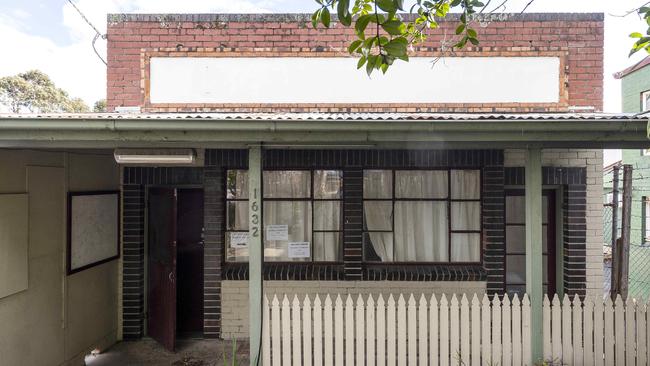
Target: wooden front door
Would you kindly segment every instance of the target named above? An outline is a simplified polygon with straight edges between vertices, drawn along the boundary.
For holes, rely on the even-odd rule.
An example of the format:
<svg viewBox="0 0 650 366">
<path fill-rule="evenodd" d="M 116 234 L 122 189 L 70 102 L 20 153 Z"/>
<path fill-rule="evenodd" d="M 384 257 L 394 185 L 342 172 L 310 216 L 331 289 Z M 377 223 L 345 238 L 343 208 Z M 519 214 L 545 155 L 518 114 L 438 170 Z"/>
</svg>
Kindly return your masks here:
<svg viewBox="0 0 650 366">
<path fill-rule="evenodd" d="M 148 335 L 159 342 L 170 351 L 174 351 L 176 338 L 176 257 L 177 219 L 177 191 L 172 188 L 150 188 L 148 199 L 148 282 L 147 331 Z"/>
<path fill-rule="evenodd" d="M 203 289 L 203 271 L 204 267 L 203 260 L 203 189 L 179 189 L 178 194 L 178 214 L 177 221 L 178 225 L 177 240 L 177 332 L 179 337 L 188 336 L 198 336 L 203 334 Z"/>
</svg>

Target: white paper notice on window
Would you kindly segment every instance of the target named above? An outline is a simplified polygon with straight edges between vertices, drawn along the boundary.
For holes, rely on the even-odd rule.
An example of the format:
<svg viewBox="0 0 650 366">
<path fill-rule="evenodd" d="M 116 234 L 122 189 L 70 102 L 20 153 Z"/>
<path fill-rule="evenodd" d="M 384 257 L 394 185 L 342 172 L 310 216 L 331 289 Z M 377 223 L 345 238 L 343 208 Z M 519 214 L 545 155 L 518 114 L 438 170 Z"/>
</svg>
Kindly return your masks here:
<svg viewBox="0 0 650 366">
<path fill-rule="evenodd" d="M 248 246 L 248 241 L 249 233 L 247 232 L 231 232 L 230 235 L 230 247 L 233 248 L 247 248 Z"/>
<path fill-rule="evenodd" d="M 310 258 L 310 242 L 288 242 L 288 258 Z"/>
<path fill-rule="evenodd" d="M 265 239 L 271 241 L 284 241 L 288 240 L 288 225 L 266 225 L 266 233 Z"/>
</svg>

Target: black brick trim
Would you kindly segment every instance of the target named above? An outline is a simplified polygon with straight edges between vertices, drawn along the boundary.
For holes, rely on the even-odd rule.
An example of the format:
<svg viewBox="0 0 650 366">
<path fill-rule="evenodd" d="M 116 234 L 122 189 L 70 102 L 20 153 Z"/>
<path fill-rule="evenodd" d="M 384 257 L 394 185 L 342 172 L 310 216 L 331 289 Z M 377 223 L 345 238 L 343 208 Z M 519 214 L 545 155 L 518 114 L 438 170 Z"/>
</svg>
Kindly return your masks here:
<svg viewBox="0 0 650 366">
<path fill-rule="evenodd" d="M 263 276 L 264 280 L 290 280 L 294 281 L 299 280 L 309 281 L 313 280 L 328 281 L 341 281 L 345 279 L 344 266 L 340 264 L 318 264 L 268 263 L 263 264 Z M 224 280 L 248 280 L 249 269 L 247 263 L 228 263 L 224 265 L 223 276 Z"/>
<path fill-rule="evenodd" d="M 123 282 L 123 331 L 124 339 L 140 339 L 144 334 L 144 326 L 146 309 L 144 309 L 145 285 L 144 281 L 145 275 L 144 271 L 145 249 L 144 237 L 145 203 L 145 186 L 150 185 L 203 185 L 204 179 L 204 168 L 170 167 L 125 167 L 123 171 L 122 198 L 122 204 L 124 209 L 123 220 L 124 229 L 122 236 L 124 249 Z M 216 320 L 220 317 L 220 307 L 209 308 L 205 305 L 215 298 L 213 283 L 208 281 L 215 278 L 206 272 L 204 288 L 204 336 L 209 337 L 218 337 L 220 329 Z M 215 248 L 212 243 L 206 240 L 206 251 L 204 255 L 204 268 L 208 271 L 212 271 L 214 264 L 211 249 Z M 204 223 L 219 222 L 212 215 L 211 210 L 207 207 L 204 211 Z M 209 204 L 209 192 L 206 188 L 206 204 Z M 218 278 L 216 284 L 221 284 Z M 215 263 L 221 264 L 220 260 Z"/>
<path fill-rule="evenodd" d="M 542 185 L 548 185 L 586 184 L 586 169 L 582 167 L 542 167 Z M 525 185 L 525 168 L 521 167 L 509 167 L 505 169 L 505 185 Z"/>
<path fill-rule="evenodd" d="M 561 247 L 563 258 L 563 283 L 565 293 L 571 296 L 575 294 L 584 297 L 586 293 L 586 176 L 586 168 L 580 167 L 543 167 L 542 175 L 543 185 L 563 185 L 562 205 L 563 215 L 563 242 Z M 505 168 L 505 185 L 525 185 L 525 169 L 521 167 Z"/>
<path fill-rule="evenodd" d="M 483 199 L 482 205 L 483 219 L 483 261 L 486 272 L 487 286 L 487 293 L 491 295 L 496 293 L 501 295 L 505 290 L 505 207 L 504 184 L 504 168 L 501 164 L 500 166 L 491 166 L 483 168 Z"/>
</svg>

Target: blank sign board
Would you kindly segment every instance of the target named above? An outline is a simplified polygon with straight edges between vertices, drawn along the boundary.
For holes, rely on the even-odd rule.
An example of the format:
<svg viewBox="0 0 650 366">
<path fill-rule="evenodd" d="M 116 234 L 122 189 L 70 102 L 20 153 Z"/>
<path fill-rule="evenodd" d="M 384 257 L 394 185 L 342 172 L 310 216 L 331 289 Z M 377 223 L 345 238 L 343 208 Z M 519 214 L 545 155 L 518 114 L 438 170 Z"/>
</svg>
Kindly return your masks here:
<svg viewBox="0 0 650 366">
<path fill-rule="evenodd" d="M 357 59 L 344 57 L 153 57 L 150 61 L 150 103 L 385 103 L 558 103 L 560 95 L 560 57 L 486 57 L 444 57 L 434 64 L 432 57 L 412 57 L 408 63 L 397 61 L 385 75 L 380 72 L 373 73 L 371 77 L 356 68 Z"/>
<path fill-rule="evenodd" d="M 86 192 L 70 193 L 68 203 L 68 274 L 74 273 L 111 260 L 119 257 L 119 193 L 115 191 L 104 191 L 100 192 Z"/>
</svg>

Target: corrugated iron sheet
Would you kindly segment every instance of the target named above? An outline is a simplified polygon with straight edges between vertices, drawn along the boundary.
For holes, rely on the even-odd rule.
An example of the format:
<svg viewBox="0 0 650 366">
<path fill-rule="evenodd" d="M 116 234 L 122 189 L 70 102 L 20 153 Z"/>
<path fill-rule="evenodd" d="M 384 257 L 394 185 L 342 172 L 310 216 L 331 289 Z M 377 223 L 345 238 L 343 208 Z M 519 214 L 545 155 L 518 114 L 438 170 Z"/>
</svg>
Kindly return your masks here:
<svg viewBox="0 0 650 366">
<path fill-rule="evenodd" d="M 501 120 L 628 120 L 649 119 L 650 115 L 636 114 L 586 113 L 533 113 L 511 114 L 484 114 L 444 113 L 70 113 L 40 114 L 0 114 L 0 119 L 24 119 L 67 120 L 73 119 L 86 120 L 171 120 L 175 119 L 182 120 L 192 119 L 219 120 L 239 120 L 244 121 L 249 120 L 290 121 L 325 121 L 329 120 L 336 121 L 346 120 L 353 121 L 412 121 L 416 120 L 427 121 L 452 121 Z"/>
</svg>

